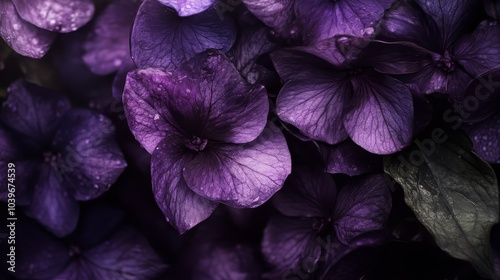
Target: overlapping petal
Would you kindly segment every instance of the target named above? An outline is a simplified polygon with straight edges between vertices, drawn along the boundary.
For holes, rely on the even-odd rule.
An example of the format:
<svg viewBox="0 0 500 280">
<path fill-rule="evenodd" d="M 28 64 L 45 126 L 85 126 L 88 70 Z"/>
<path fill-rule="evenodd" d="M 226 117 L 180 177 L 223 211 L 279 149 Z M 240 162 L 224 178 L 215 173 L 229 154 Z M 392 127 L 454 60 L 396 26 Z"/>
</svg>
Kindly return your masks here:
<svg viewBox="0 0 500 280">
<path fill-rule="evenodd" d="M 194 15 L 202 12 L 208 9 L 213 6 L 216 0 L 157 0 L 161 3 L 176 10 L 179 15 L 183 17 Z"/>
<path fill-rule="evenodd" d="M 131 52 L 133 60 L 139 68 L 155 67 L 163 69 L 167 71 L 172 71 L 182 63 L 192 58 L 197 54 L 209 49 L 218 49 L 225 52 L 230 49 L 236 38 L 236 30 L 231 18 L 225 17 L 222 22 L 214 9 L 213 9 L 188 17 L 180 17 L 173 11 L 155 0 L 145 0 L 140 7 L 135 20 L 131 36 Z"/>
</svg>

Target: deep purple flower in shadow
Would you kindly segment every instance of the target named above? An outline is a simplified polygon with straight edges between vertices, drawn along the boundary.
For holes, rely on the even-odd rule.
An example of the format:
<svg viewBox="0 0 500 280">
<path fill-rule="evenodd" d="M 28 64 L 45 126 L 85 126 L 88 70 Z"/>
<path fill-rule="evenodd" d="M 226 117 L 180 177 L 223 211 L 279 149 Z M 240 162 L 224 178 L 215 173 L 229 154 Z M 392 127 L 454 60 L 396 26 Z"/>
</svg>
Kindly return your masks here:
<svg viewBox="0 0 500 280">
<path fill-rule="evenodd" d="M 265 258 L 275 269 L 273 273 L 290 273 L 298 268 L 311 272 L 320 259 L 324 260 L 328 258 L 325 254 L 333 255 L 338 254 L 358 236 L 364 233 L 381 229 L 388 218 L 391 207 L 391 194 L 383 175 L 379 174 L 352 178 L 339 192 L 331 175 L 324 173 L 302 168 L 297 170 L 288 178 L 284 188 L 273 197 L 273 202 L 279 213 L 271 218 L 264 232 L 262 247 Z"/>
<path fill-rule="evenodd" d="M 489 118 L 480 122 L 472 124 L 466 124 L 461 127 L 469 136 L 473 144 L 473 151 L 477 154 L 484 160 L 490 163 L 500 164 L 500 113 L 497 113 Z"/>
<path fill-rule="evenodd" d="M 114 128 L 110 121 L 102 115 L 89 110 L 71 108 L 68 100 L 63 96 L 52 91 L 18 79 L 8 89 L 9 94 L 0 111 L 0 135 L 2 179 L 7 183 L 7 163 L 11 162 L 15 164 L 19 180 L 16 181 L 16 202 L 24 208 L 27 214 L 37 220 L 57 236 L 64 236 L 73 231 L 77 223 L 79 214 L 79 201 L 86 201 L 100 196 L 114 183 L 127 164 L 114 138 Z M 0 190 L 0 197 L 4 202 L 7 198 L 7 187 L 5 183 Z"/>
<path fill-rule="evenodd" d="M 196 55 L 208 49 L 216 49 L 226 52 L 230 49 L 236 38 L 236 29 L 233 21 L 230 17 L 226 17 L 221 21 L 215 9 L 211 9 L 185 17 L 181 16 L 171 9 L 161 4 L 156 0 L 145 0 L 140 7 L 133 26 L 131 36 L 131 52 L 132 58 L 138 68 L 144 68 L 153 67 L 162 69 L 166 71 L 173 71 L 182 63 L 192 58 Z M 186 6 L 197 4 L 197 1 L 187 1 Z M 185 1 L 162 1 L 172 3 L 176 2 L 180 4 Z"/>
<path fill-rule="evenodd" d="M 413 102 L 411 92 L 405 84 L 389 76 L 380 73 L 381 69 L 388 71 L 413 72 L 418 65 L 419 58 L 411 55 L 409 59 L 405 55 L 412 52 L 410 48 L 388 44 L 383 42 L 369 41 L 347 36 L 339 36 L 321 42 L 312 46 L 276 51 L 271 56 L 278 72 L 285 83 L 277 98 L 276 110 L 280 119 L 298 128 L 305 136 L 331 145 L 339 143 L 349 137 L 358 145 L 371 153 L 380 154 L 389 154 L 400 150 L 409 144 L 413 134 Z M 359 44 L 365 44 L 363 48 L 359 48 Z"/>
<path fill-rule="evenodd" d="M 291 159 L 285 140 L 278 128 L 271 124 L 266 125 L 269 106 L 266 92 L 262 86 L 252 86 L 245 82 L 236 69 L 221 52 L 212 50 L 203 53 L 185 63 L 173 73 L 154 69 L 136 70 L 128 74 L 123 100 L 130 129 L 136 138 L 152 156 L 151 171 L 155 198 L 167 219 L 179 232 L 183 233 L 205 219 L 212 213 L 219 202 L 235 207 L 257 207 L 266 201 L 281 187 L 291 168 Z"/>
<path fill-rule="evenodd" d="M 294 40 L 299 36 L 304 44 L 311 44 L 338 35 L 352 35 L 357 36 L 370 37 L 374 35 L 377 27 L 384 14 L 384 11 L 392 6 L 395 0 L 377 0 L 373 1 L 361 0 L 340 0 L 336 1 L 326 0 L 311 0 L 307 1 L 295 0 L 243 0 L 248 9 L 258 18 L 281 36 Z"/>
<path fill-rule="evenodd" d="M 479 75 L 493 68 L 500 66 L 500 27 L 483 22 L 471 33 L 467 32 L 478 8 L 480 1 L 470 0 L 449 1 L 443 0 L 430 1 L 418 0 L 414 2 L 401 1 L 387 13 L 381 24 L 381 29 L 379 34 L 381 39 L 395 41 L 406 41 L 416 44 L 415 52 L 426 52 L 430 54 L 422 68 L 417 72 L 403 78 L 421 94 L 426 94 L 437 92 L 448 94 L 451 99 L 458 102 L 462 100 L 465 88 L 470 81 Z"/>
<path fill-rule="evenodd" d="M 82 212 L 82 218 L 76 231 L 65 239 L 59 239 L 43 229 L 32 220 L 24 217 L 18 224 L 16 271 L 14 274 L 17 279 L 52 279 L 56 280 L 79 279 L 155 279 L 163 273 L 167 267 L 148 242 L 137 230 L 123 223 L 123 215 L 116 209 L 96 206 L 95 208 L 88 208 Z"/>
<path fill-rule="evenodd" d="M 41 58 L 49 49 L 56 35 L 56 32 L 64 33 L 74 31 L 86 24 L 92 17 L 94 13 L 94 4 L 92 0 L 78 0 L 74 1 L 62 0 L 2 0 L 0 3 L 0 35 L 13 50 L 22 55 L 34 58 Z"/>
</svg>

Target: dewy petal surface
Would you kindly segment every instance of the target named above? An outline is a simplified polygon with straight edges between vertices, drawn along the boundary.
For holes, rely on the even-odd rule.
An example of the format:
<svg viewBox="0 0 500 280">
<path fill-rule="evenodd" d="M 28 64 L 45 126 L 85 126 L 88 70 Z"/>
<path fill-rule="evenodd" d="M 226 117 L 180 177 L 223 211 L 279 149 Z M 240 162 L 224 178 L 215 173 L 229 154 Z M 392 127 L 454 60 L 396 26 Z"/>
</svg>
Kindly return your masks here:
<svg viewBox="0 0 500 280">
<path fill-rule="evenodd" d="M 127 75 L 123 96 L 124 109 L 130 130 L 139 142 L 149 153 L 153 153 L 155 148 L 168 132 L 175 133 L 178 128 L 170 122 L 174 119 L 167 108 L 163 108 L 164 104 L 168 104 L 168 100 L 167 96 L 172 94 L 174 88 L 173 79 L 173 75 L 157 69 L 145 69 L 141 70 L 134 70 Z"/>
<path fill-rule="evenodd" d="M 19 54 L 33 58 L 41 58 L 46 54 L 55 38 L 56 34 L 43 29 L 41 29 L 23 20 L 18 14 L 12 1 L 0 1 L 0 35 L 11 48 Z"/>
<path fill-rule="evenodd" d="M 157 0 L 161 3 L 176 10 L 179 15 L 183 17 L 194 15 L 204 11 L 208 9 L 213 6 L 216 0 Z"/>
<path fill-rule="evenodd" d="M 352 87 L 346 73 L 333 69 L 323 68 L 327 62 L 308 54 L 295 51 L 281 51 L 273 54 L 273 60 L 280 75 L 287 82 L 280 91 L 276 103 L 277 114 L 280 119 L 298 128 L 302 133 L 311 138 L 331 144 L 335 144 L 347 138 L 342 120 L 345 108 L 352 93 Z M 308 64 L 300 64 L 303 62 Z"/>
<path fill-rule="evenodd" d="M 413 102 L 411 93 L 405 85 L 398 81 L 387 76 L 381 76 L 377 75 L 371 76 L 365 75 L 353 80 L 353 88 L 354 96 L 352 100 L 351 109 L 347 112 L 344 122 L 345 127 L 348 133 L 354 142 L 368 151 L 377 154 L 389 154 L 400 150 L 409 144 L 413 133 Z"/>
<path fill-rule="evenodd" d="M 484 160 L 490 163 L 500 164 L 500 115 L 498 112 L 497 114 L 481 122 L 473 124 L 464 128 L 470 137 L 472 142 L 473 142 L 474 152 L 480 156 Z"/>
<path fill-rule="evenodd" d="M 123 155 L 119 147 L 114 138 L 115 129 L 111 121 L 104 116 L 89 110 L 79 109 L 75 109 L 65 115 L 54 138 L 53 143 L 54 148 L 60 153 L 61 157 L 57 170 L 64 180 L 63 185 L 68 188 L 75 199 L 80 200 L 88 200 L 96 198 L 108 190 L 111 185 L 115 182 L 127 165 Z"/>
<path fill-rule="evenodd" d="M 215 209 L 217 204 L 197 194 L 188 188 L 182 174 L 185 165 L 193 156 L 185 153 L 187 149 L 181 141 L 174 137 L 167 137 L 162 140 L 153 153 L 151 165 L 153 192 L 158 205 L 163 212 L 167 220 L 179 233 L 183 233 L 196 225 L 210 216 Z"/>
<path fill-rule="evenodd" d="M 65 236 L 72 232 L 76 227 L 78 221 L 79 211 L 79 204 L 70 194 L 68 190 L 62 185 L 61 179 L 56 171 L 51 166 L 44 164 L 41 169 L 39 179 L 37 183 L 34 187 L 32 203 L 26 209 L 26 213 L 30 216 L 34 218 L 50 231 L 59 237 Z"/>
<path fill-rule="evenodd" d="M 347 244 L 356 237 L 367 232 L 381 229 L 387 220 L 392 207 L 391 194 L 390 190 L 385 178 L 382 174 L 377 174 L 373 175 L 367 175 L 353 179 L 340 190 L 335 208 L 334 228 L 338 238 L 342 243 Z"/>
<path fill-rule="evenodd" d="M 38 27 L 51 31 L 63 32 L 64 33 L 74 31 L 86 24 L 92 17 L 94 13 L 94 5 L 92 0 L 10 0 L 14 3 L 19 14 L 23 19 Z"/>
<path fill-rule="evenodd" d="M 43 145 L 51 141 L 57 126 L 64 113 L 70 109 L 69 101 L 63 96 L 41 87 L 21 80 L 17 80 L 10 85 L 8 89 L 9 94 L 0 112 L 0 120 L 14 130 L 38 142 Z"/>
<path fill-rule="evenodd" d="M 109 74 L 118 70 L 125 60 L 130 58 L 130 32 L 134 21 L 135 15 L 141 2 L 140 0 L 113 0 L 97 18 L 93 24 L 93 28 L 83 46 L 85 51 L 83 57 L 84 62 L 89 66 L 91 71 L 96 74 L 103 75 Z"/>
<path fill-rule="evenodd" d="M 208 49 L 218 49 L 225 52 L 230 49 L 236 38 L 236 31 L 234 23 L 231 18 L 226 17 L 221 21 L 215 10 L 211 9 L 201 13 L 188 17 L 180 17 L 173 11 L 155 0 L 145 0 L 139 9 L 132 29 L 131 42 L 131 52 L 133 60 L 139 68 L 156 67 L 164 70 L 171 71 L 178 67 L 181 63 Z"/>
<path fill-rule="evenodd" d="M 328 217 L 332 216 L 334 204 L 337 196 L 337 188 L 331 175 L 320 171 L 304 167 L 295 167 L 294 171 L 287 179 L 285 185 L 273 198 L 274 205 L 281 214 L 290 217 Z"/>
<path fill-rule="evenodd" d="M 197 193 L 212 200 L 224 203 L 234 207 L 256 207 L 261 205 L 281 188 L 286 178 L 291 173 L 291 159 L 285 139 L 280 130 L 271 123 L 256 140 L 246 144 L 224 144 L 214 147 L 208 151 L 197 154 L 195 158 L 186 164 L 183 174 L 188 187 Z"/>
<path fill-rule="evenodd" d="M 217 51 L 206 51 L 181 66 L 176 73 L 176 83 L 175 92 L 167 97 L 170 99 L 170 110 L 178 112 L 176 117 L 180 126 L 195 136 L 203 136 L 211 140 L 234 143 L 246 143 L 254 140 L 260 135 L 266 125 L 269 108 L 269 103 L 265 89 L 259 85 L 249 85 L 241 76 L 225 55 Z"/>
</svg>

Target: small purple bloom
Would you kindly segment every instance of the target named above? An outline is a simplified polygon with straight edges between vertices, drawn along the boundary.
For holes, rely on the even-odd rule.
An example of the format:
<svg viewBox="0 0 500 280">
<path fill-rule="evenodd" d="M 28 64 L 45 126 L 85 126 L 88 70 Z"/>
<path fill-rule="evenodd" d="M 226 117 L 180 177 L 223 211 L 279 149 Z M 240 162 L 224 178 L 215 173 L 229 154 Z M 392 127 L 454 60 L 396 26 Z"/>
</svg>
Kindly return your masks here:
<svg viewBox="0 0 500 280">
<path fill-rule="evenodd" d="M 7 162 L 14 162 L 22 179 L 16 183 L 17 202 L 25 208 L 27 214 L 37 220 L 57 236 L 64 236 L 73 231 L 78 221 L 79 209 L 78 201 L 86 201 L 100 196 L 114 183 L 127 164 L 114 138 L 114 127 L 108 119 L 101 115 L 92 111 L 81 109 L 72 109 L 66 98 L 49 90 L 30 83 L 19 80 L 9 86 L 9 95 L 0 112 L 0 144 L 5 151 L 0 159 L 3 166 L 7 166 Z M 7 192 L 5 187 L 0 190 L 1 199 L 6 202 Z M 6 176 L 4 172 L 1 176 Z"/>
<path fill-rule="evenodd" d="M 92 17 L 94 13 L 94 5 L 92 0 L 4 0 L 0 2 L 0 35 L 14 51 L 22 55 L 34 58 L 41 58 L 47 52 L 56 36 L 56 32 L 65 33 L 74 31 L 86 24 Z"/>
<path fill-rule="evenodd" d="M 168 220 L 179 232 L 183 233 L 205 219 L 212 213 L 219 202 L 235 207 L 257 207 L 269 199 L 281 186 L 291 169 L 291 160 L 284 137 L 277 127 L 271 124 L 266 125 L 269 106 L 266 92 L 262 86 L 252 86 L 243 80 L 236 69 L 224 55 L 217 51 L 207 51 L 180 66 L 174 73 L 166 72 L 156 69 L 139 69 L 128 74 L 123 99 L 125 110 L 130 128 L 135 137 L 152 156 L 152 164 L 151 169 L 154 192 L 157 202 Z"/>
<path fill-rule="evenodd" d="M 326 258 L 325 254 L 338 254 L 344 245 L 348 245 L 359 235 L 376 230 L 381 229 L 388 217 L 391 207 L 391 194 L 383 175 L 369 175 L 353 178 L 339 192 L 331 175 L 303 168 L 298 170 L 290 176 L 284 188 L 274 196 L 273 202 L 280 214 L 272 217 L 265 230 L 262 245 L 263 253 L 267 261 L 273 265 L 276 273 L 283 273 L 297 268 L 307 262 L 310 271 L 321 258 Z"/>
</svg>

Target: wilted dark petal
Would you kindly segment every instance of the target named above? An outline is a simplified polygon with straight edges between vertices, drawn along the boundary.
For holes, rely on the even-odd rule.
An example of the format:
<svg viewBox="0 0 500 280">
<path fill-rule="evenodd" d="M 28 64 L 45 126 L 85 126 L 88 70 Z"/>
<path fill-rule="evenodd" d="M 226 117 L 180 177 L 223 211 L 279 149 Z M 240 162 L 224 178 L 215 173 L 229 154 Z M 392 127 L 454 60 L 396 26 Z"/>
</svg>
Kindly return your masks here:
<svg viewBox="0 0 500 280">
<path fill-rule="evenodd" d="M 131 42 L 131 52 L 133 60 L 139 68 L 155 67 L 170 71 L 174 70 L 183 62 L 208 49 L 218 49 L 225 52 L 230 49 L 236 38 L 236 30 L 233 22 L 230 17 L 226 17 L 221 21 L 215 9 L 211 9 L 201 13 L 188 17 L 180 17 L 173 11 L 155 0 L 146 0 L 140 7 L 132 29 Z"/>
<path fill-rule="evenodd" d="M 14 275 L 20 279 L 52 279 L 58 273 L 63 270 L 65 266 L 69 264 L 70 260 L 70 256 L 67 249 L 62 242 L 43 229 L 31 219 L 22 218 L 16 222 L 16 254 L 15 258 L 16 264 Z"/>
<path fill-rule="evenodd" d="M 422 47 L 435 52 L 440 52 L 444 48 L 441 35 L 437 25 L 429 16 L 422 11 L 418 5 L 413 2 L 407 1 L 399 1 L 387 10 L 380 24 L 377 37 L 384 40 L 393 41 L 408 41 L 413 42 Z"/>
<path fill-rule="evenodd" d="M 168 132 L 175 133 L 177 127 L 172 124 L 173 118 L 165 105 L 168 104 L 167 96 L 172 94 L 174 87 L 172 83 L 172 74 L 163 72 L 156 69 L 145 69 L 143 70 L 136 70 L 129 73 L 126 80 L 123 96 L 124 109 L 131 132 L 139 142 L 149 153 L 153 153 L 154 149 Z"/>
<path fill-rule="evenodd" d="M 34 218 L 50 231 L 59 237 L 65 236 L 72 232 L 76 227 L 79 215 L 79 204 L 71 195 L 67 189 L 61 184 L 62 180 L 59 174 L 51 166 L 44 164 L 41 169 L 39 178 L 37 183 L 34 187 L 32 203 L 26 209 L 26 213 L 30 216 Z"/>
<path fill-rule="evenodd" d="M 350 176 L 354 176 L 359 175 L 373 171 L 380 167 L 382 162 L 380 156 L 368 152 L 357 145 L 350 139 L 345 140 L 336 145 L 329 145 L 322 143 L 317 143 L 319 151 L 324 159 L 326 172 L 335 174 L 339 173 L 346 174 Z"/>
<path fill-rule="evenodd" d="M 294 171 L 287 179 L 285 185 L 273 198 L 274 205 L 278 210 L 282 214 L 289 217 L 323 217 L 328 218 L 332 216 L 337 194 L 337 188 L 331 175 L 311 168 L 300 167 L 294 169 Z"/>
<path fill-rule="evenodd" d="M 323 69 L 320 64 L 315 64 L 315 60 L 326 65 L 326 62 L 307 54 L 295 51 L 282 51 L 274 54 L 273 59 L 279 74 L 287 82 L 278 95 L 276 107 L 277 113 L 280 119 L 298 128 L 302 133 L 311 138 L 332 144 L 338 143 L 347 137 L 342 120 L 345 107 L 352 93 L 352 87 L 350 82 L 347 78 L 347 73 L 328 69 Z M 303 61 L 310 62 L 306 65 L 299 64 Z"/>
<path fill-rule="evenodd" d="M 491 244 L 492 250 L 493 263 L 495 271 L 497 277 L 500 276 L 500 238 L 499 240 L 500 232 L 500 224 L 495 224 L 492 228 L 490 235 Z M 499 15 L 500 13 L 500 4 L 499 6 Z"/>
<path fill-rule="evenodd" d="M 12 2 L 10 1 L 0 1 L 0 35 L 4 40 L 13 50 L 22 55 L 34 58 L 39 58 L 43 57 L 50 47 L 54 39 L 56 34 L 39 28 L 21 19 L 18 14 Z"/>
<path fill-rule="evenodd" d="M 413 131 L 413 104 L 411 92 L 405 85 L 398 81 L 387 76 L 365 75 L 353 80 L 353 91 L 355 95 L 352 100 L 352 107 L 347 113 L 344 123 L 346 130 L 354 142 L 368 151 L 377 154 L 389 154 L 400 150 L 410 143 Z"/>
<path fill-rule="evenodd" d="M 195 193 L 188 188 L 182 174 L 185 165 L 192 157 L 186 152 L 187 148 L 177 138 L 167 137 L 160 142 L 153 153 L 151 165 L 153 192 L 158 205 L 163 212 L 167 220 L 179 233 L 183 233 L 196 225 L 210 216 L 215 209 L 217 204 Z"/>
<path fill-rule="evenodd" d="M 53 147 L 59 153 L 61 158 L 56 167 L 61 177 L 64 178 L 63 185 L 68 188 L 75 199 L 80 200 L 88 200 L 93 199 L 103 194 L 115 182 L 127 165 L 123 155 L 114 138 L 115 129 L 111 121 L 104 116 L 90 110 L 76 109 L 66 114 L 61 122 L 53 141 Z"/>
<path fill-rule="evenodd" d="M 298 269 L 303 273 L 314 268 L 320 257 L 321 251 L 321 244 L 317 239 L 319 236 L 313 228 L 313 224 L 312 220 L 306 219 L 299 219 L 289 218 L 279 215 L 274 215 L 268 223 L 264 231 L 262 243 L 262 252 L 266 261 L 272 265 L 274 269 L 274 274 L 278 274 L 277 279 L 288 279 L 280 276 L 293 275 L 293 270 Z"/>
<path fill-rule="evenodd" d="M 265 24 L 270 27 L 282 37 L 287 38 L 296 36 L 295 19 L 293 5 L 294 7 L 294 0 L 242 0 L 248 10 Z"/>
<path fill-rule="evenodd" d="M 174 93 L 167 96 L 170 108 L 181 127 L 193 136 L 202 137 L 221 142 L 240 143 L 246 143 L 254 140 L 260 135 L 266 124 L 269 107 L 267 94 L 263 86 L 249 85 L 241 76 L 225 55 L 220 52 L 211 50 L 202 53 L 180 67 L 176 73 L 176 88 Z"/>
<path fill-rule="evenodd" d="M 8 87 L 8 99 L 4 102 L 0 112 L 0 120 L 6 125 L 10 127 L 14 130 L 36 141 L 41 145 L 48 144 L 52 139 L 59 121 L 66 111 L 70 109 L 69 101 L 63 96 L 41 87 L 21 80 L 17 80 Z"/>
<path fill-rule="evenodd" d="M 335 1 L 321 0 L 311 0 L 309 1 L 296 1 L 296 8 L 297 20 L 301 29 L 301 34 L 306 44 L 309 44 L 338 35 L 351 35 L 365 37 L 370 37 L 375 34 L 375 29 L 378 22 L 382 19 L 385 9 L 389 8 L 395 1 L 393 0 L 378 0 L 374 1 L 366 0 Z"/>
<path fill-rule="evenodd" d="M 83 253 L 83 259 L 88 263 L 87 268 L 91 270 L 96 279 L 123 279 L 124 275 L 129 279 L 156 279 L 167 267 L 153 249 L 145 238 L 136 231 L 130 228 L 123 228 L 119 230 L 106 241 Z M 77 279 L 84 279 L 82 276 Z"/>
<path fill-rule="evenodd" d="M 176 10 L 178 14 L 182 17 L 194 15 L 202 12 L 213 6 L 216 0 L 157 0 L 161 3 Z"/>
<path fill-rule="evenodd" d="M 141 2 L 140 0 L 113 0 L 97 18 L 93 24 L 93 27 L 85 43 L 83 45 L 84 51 L 83 59 L 93 73 L 100 75 L 105 75 L 118 70 L 125 60 L 130 57 L 130 47 L 129 43 L 130 37 L 130 33 L 134 20 L 135 15 Z"/>
<path fill-rule="evenodd" d="M 92 17 L 94 12 L 94 5 L 92 0 L 12 0 L 20 16 L 25 20 L 36 26 L 47 30 L 61 32 L 69 32 L 74 31 L 86 24 Z"/>
<path fill-rule="evenodd" d="M 464 126 L 463 129 L 467 132 L 473 143 L 473 148 L 474 152 L 480 156 L 484 160 L 490 163 L 500 164 L 500 115 L 499 113 L 481 122 L 470 125 Z"/>
<path fill-rule="evenodd" d="M 186 164 L 183 174 L 188 187 L 197 193 L 209 199 L 227 204 L 234 207 L 248 207 L 253 208 L 261 205 L 281 188 L 286 178 L 291 173 L 291 157 L 284 136 L 276 126 L 270 124 L 255 141 L 245 144 L 226 144 L 209 147 L 206 152 L 199 153 L 193 160 Z"/>
<path fill-rule="evenodd" d="M 210 280 L 214 279 L 225 280 L 254 280 L 261 279 L 261 273 L 259 264 L 256 258 L 256 252 L 248 246 L 238 244 L 236 245 L 226 245 L 204 244 L 199 250 L 200 259 L 195 264 L 190 263 L 194 272 L 191 279 L 204 280 Z"/>
<path fill-rule="evenodd" d="M 356 237 L 364 233 L 376 230 L 381 229 L 387 220 L 392 207 L 391 194 L 390 190 L 385 178 L 381 173 L 376 175 L 367 175 L 360 178 L 355 178 L 343 187 L 339 193 L 335 209 L 334 228 L 338 238 L 343 244 L 348 244 Z"/>
<path fill-rule="evenodd" d="M 416 0 L 415 2 L 421 7 L 423 11 L 433 19 L 440 33 L 442 39 L 444 43 L 442 47 L 447 47 L 459 38 L 467 25 L 475 14 L 475 12 L 479 6 L 480 2 L 473 0 L 459 0 L 455 1 L 441 0 L 432 1 L 424 0 Z"/>
<path fill-rule="evenodd" d="M 455 58 L 469 75 L 473 77 L 477 77 L 481 74 L 494 68 L 500 67 L 500 27 L 496 26 L 481 26 L 475 30 L 472 34 L 464 36 L 457 44 L 454 49 Z"/>
</svg>

